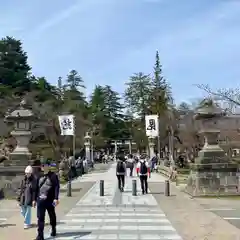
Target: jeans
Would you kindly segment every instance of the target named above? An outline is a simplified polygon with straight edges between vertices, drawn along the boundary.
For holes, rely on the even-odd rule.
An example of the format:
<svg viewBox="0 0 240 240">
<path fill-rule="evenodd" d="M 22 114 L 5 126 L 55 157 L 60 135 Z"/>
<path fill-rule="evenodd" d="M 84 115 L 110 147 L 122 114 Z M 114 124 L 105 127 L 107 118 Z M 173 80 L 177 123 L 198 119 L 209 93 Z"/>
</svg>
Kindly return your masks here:
<svg viewBox="0 0 240 240">
<path fill-rule="evenodd" d="M 125 175 L 117 175 L 118 181 L 118 186 L 119 190 L 122 190 L 124 188 L 125 182 Z"/>
<path fill-rule="evenodd" d="M 130 172 L 130 177 L 134 176 L 133 175 L 134 164 L 132 163 L 129 164 Z"/>
<path fill-rule="evenodd" d="M 40 239 L 43 238 L 44 232 L 45 218 L 45 214 L 47 210 L 49 217 L 50 220 L 50 224 L 52 228 L 52 230 L 56 230 L 56 217 L 55 208 L 52 201 L 44 200 L 39 200 L 37 203 L 37 209 L 38 227 L 38 236 Z"/>
<path fill-rule="evenodd" d="M 31 223 L 31 206 L 21 206 L 21 214 L 23 215 L 24 219 L 24 224 L 26 225 L 30 225 Z"/>
<path fill-rule="evenodd" d="M 148 193 L 148 184 L 147 179 L 148 181 L 148 176 L 146 175 L 140 175 L 140 181 L 141 185 L 142 193 Z"/>
</svg>

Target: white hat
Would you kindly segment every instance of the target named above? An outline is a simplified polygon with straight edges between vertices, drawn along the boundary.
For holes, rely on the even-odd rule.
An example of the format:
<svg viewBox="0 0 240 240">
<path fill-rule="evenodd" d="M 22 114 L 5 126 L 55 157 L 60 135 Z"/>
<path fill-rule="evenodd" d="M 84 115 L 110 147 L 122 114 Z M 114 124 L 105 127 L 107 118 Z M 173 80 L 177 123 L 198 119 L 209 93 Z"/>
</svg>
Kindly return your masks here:
<svg viewBox="0 0 240 240">
<path fill-rule="evenodd" d="M 26 173 L 27 173 L 31 174 L 33 171 L 32 167 L 30 165 L 26 167 L 25 172 Z"/>
</svg>

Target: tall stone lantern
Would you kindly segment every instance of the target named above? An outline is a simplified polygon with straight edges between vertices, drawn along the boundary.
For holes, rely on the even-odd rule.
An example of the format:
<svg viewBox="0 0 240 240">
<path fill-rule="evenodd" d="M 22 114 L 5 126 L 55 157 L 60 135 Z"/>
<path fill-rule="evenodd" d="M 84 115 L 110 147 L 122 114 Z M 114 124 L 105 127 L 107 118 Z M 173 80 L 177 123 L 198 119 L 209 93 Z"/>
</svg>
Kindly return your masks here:
<svg viewBox="0 0 240 240">
<path fill-rule="evenodd" d="M 196 110 L 195 120 L 199 122 L 201 128 L 200 132 L 204 137 L 204 144 L 203 148 L 199 152 L 194 164 L 192 164 L 190 174 L 186 188 L 186 191 L 193 196 L 222 195 L 238 195 L 238 179 L 237 174 L 238 168 L 237 164 L 231 162 L 231 160 L 226 155 L 223 149 L 219 146 L 218 142 L 218 138 L 220 131 L 216 128 L 217 122 L 224 116 L 222 109 L 218 108 L 215 104 L 209 101 L 205 101 L 200 108 Z"/>
<path fill-rule="evenodd" d="M 86 134 L 84 138 L 84 141 L 85 149 L 86 158 L 89 162 L 91 159 L 91 153 L 90 149 L 91 145 L 91 135 L 90 137 L 89 132 L 86 132 Z"/>
<path fill-rule="evenodd" d="M 13 125 L 13 129 L 11 133 L 12 136 L 16 139 L 17 145 L 16 147 L 10 155 L 9 160 L 9 164 L 11 165 L 24 166 L 28 165 L 30 160 L 31 160 L 31 153 L 29 152 L 28 145 L 30 141 L 32 134 L 31 130 L 32 128 L 32 122 L 35 118 L 33 112 L 30 110 L 25 108 L 26 103 L 25 100 L 22 100 L 18 108 L 12 112 L 8 113 L 5 117 L 6 124 L 7 123 Z"/>
<path fill-rule="evenodd" d="M 149 155 L 151 160 L 154 156 L 155 155 L 154 150 L 155 143 L 154 142 L 155 138 L 153 136 L 149 136 L 148 138 L 149 146 Z"/>
</svg>

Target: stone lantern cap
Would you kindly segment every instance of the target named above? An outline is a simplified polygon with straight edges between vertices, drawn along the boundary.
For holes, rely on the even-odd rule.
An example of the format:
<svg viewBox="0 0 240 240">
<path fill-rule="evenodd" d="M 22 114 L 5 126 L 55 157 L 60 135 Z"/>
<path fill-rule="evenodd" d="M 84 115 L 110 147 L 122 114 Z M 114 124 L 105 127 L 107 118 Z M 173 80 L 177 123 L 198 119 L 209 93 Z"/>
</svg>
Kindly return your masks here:
<svg viewBox="0 0 240 240">
<path fill-rule="evenodd" d="M 33 112 L 30 110 L 23 107 L 26 105 L 26 101 L 24 100 L 22 100 L 19 105 L 19 108 L 18 108 L 13 111 L 9 113 L 7 113 L 6 117 L 5 115 L 5 119 L 10 121 L 14 120 L 13 121 L 18 119 L 27 120 L 31 120 L 35 119 Z"/>
<path fill-rule="evenodd" d="M 221 117 L 225 115 L 225 112 L 219 107 L 211 100 L 204 100 L 199 107 L 195 110 L 195 114 L 194 118 L 197 120 L 206 119 L 217 118 Z"/>
<path fill-rule="evenodd" d="M 84 138 L 86 140 L 90 140 L 91 138 L 91 137 L 87 131 L 86 134 Z"/>
</svg>

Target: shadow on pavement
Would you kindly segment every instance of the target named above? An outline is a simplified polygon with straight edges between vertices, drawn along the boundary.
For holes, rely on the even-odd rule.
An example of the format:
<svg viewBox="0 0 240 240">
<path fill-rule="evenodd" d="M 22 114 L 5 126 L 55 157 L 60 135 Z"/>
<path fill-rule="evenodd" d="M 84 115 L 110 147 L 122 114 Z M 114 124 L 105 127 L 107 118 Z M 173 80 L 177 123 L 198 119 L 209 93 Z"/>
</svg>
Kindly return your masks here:
<svg viewBox="0 0 240 240">
<path fill-rule="evenodd" d="M 91 234 L 91 232 L 81 232 L 83 231 L 79 232 L 81 231 L 78 232 L 74 231 L 76 232 L 71 232 L 59 233 L 57 234 L 57 238 L 61 237 L 65 238 L 63 237 L 73 237 L 73 239 L 77 239 L 82 237 L 87 236 Z M 48 240 L 52 239 L 51 237 L 49 238 L 45 238 L 48 239 L 50 239 Z"/>
<path fill-rule="evenodd" d="M 34 224 L 31 224 L 31 228 L 37 228 L 38 225 L 36 223 L 32 223 Z M 45 223 L 45 226 L 50 226 L 50 223 Z"/>
<path fill-rule="evenodd" d="M 151 192 L 152 195 L 161 195 L 165 196 L 165 192 L 164 194 L 164 192 Z M 170 194 L 170 196 L 166 196 L 167 197 L 175 197 L 178 195 L 174 194 Z"/>
<path fill-rule="evenodd" d="M 164 195 L 164 192 L 151 192 L 149 193 L 155 195 L 158 194 Z"/>
<path fill-rule="evenodd" d="M 0 228 L 14 227 L 17 225 L 15 224 L 0 224 Z"/>
</svg>

